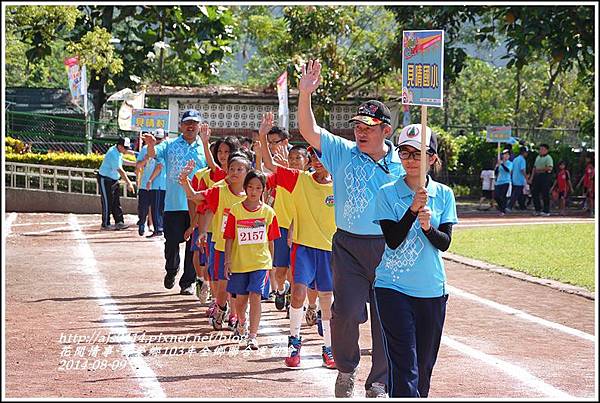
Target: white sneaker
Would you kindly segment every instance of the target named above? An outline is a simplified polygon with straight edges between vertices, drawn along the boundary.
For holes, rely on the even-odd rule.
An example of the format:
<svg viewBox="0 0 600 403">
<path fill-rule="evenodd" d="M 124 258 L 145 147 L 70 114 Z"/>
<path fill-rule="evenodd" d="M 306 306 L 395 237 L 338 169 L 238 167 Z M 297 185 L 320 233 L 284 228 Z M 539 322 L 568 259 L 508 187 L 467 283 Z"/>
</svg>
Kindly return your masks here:
<svg viewBox="0 0 600 403">
<path fill-rule="evenodd" d="M 202 304 L 206 303 L 208 301 L 210 294 L 210 290 L 208 281 L 204 280 L 202 284 L 201 288 L 199 292 L 199 299 Z"/>
<path fill-rule="evenodd" d="M 247 348 L 249 348 L 252 350 L 258 350 L 259 348 L 258 341 L 257 343 L 256 337 L 248 337 L 246 344 Z"/>
<path fill-rule="evenodd" d="M 551 214 L 550 213 L 542 212 L 540 215 L 544 217 L 549 217 Z"/>
</svg>

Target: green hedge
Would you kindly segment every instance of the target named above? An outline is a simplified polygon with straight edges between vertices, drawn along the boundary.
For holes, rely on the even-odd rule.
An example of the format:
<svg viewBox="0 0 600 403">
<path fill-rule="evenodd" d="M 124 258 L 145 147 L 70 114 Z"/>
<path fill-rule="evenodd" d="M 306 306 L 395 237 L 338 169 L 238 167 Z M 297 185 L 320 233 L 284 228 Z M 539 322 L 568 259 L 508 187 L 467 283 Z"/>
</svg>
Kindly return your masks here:
<svg viewBox="0 0 600 403">
<path fill-rule="evenodd" d="M 98 169 L 104 159 L 104 155 L 98 154 L 83 154 L 64 152 L 50 152 L 46 154 L 39 154 L 28 151 L 27 144 L 18 139 L 10 137 L 5 137 L 5 161 L 12 162 L 43 165 Z M 124 155 L 124 158 L 131 161 L 135 161 L 135 157 L 131 155 Z M 134 167 L 124 166 L 125 171 L 134 171 Z"/>
</svg>

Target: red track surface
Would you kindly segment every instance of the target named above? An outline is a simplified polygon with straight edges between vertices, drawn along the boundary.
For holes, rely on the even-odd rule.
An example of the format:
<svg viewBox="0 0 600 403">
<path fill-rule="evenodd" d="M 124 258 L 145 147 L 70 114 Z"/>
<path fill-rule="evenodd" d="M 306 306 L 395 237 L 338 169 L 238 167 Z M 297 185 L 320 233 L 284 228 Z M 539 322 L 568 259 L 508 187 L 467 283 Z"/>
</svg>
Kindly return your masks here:
<svg viewBox="0 0 600 403">
<path fill-rule="evenodd" d="M 320 367 L 320 341 L 315 328 L 304 327 L 303 368 L 289 371 L 283 365 L 288 325 L 284 312 L 277 311 L 272 303 L 264 303 L 259 344 L 269 349 L 263 354 L 215 355 L 215 347 L 235 345 L 231 340 L 201 340 L 202 336 L 215 336 L 204 314 L 205 309 L 194 296 L 179 296 L 177 284 L 173 290 L 163 289 L 163 243 L 139 237 L 135 229 L 113 232 L 100 232 L 98 215 L 18 214 L 6 239 L 5 260 L 5 398 L 28 397 L 186 397 L 191 398 L 332 397 L 336 372 Z M 430 398 L 466 397 L 507 398 L 597 398 L 596 369 L 595 302 L 546 287 L 453 263 L 446 262 L 449 283 L 452 287 L 442 345 L 434 372 Z M 361 327 L 362 356 L 355 396 L 364 397 L 364 382 L 370 365 L 368 323 Z M 461 219 L 461 223 L 493 222 L 488 219 L 474 217 Z M 112 333 L 131 335 L 107 342 L 101 341 Z M 124 357 L 122 350 L 130 355 L 136 347 L 140 356 Z M 508 306 L 526 314 L 502 311 Z M 79 344 L 67 337 L 82 336 Z M 210 354 L 201 353 L 203 348 L 211 348 Z M 61 357 L 69 349 L 72 355 Z M 132 342 L 134 332 L 139 339 Z M 179 341 L 163 338 L 179 337 Z"/>
</svg>

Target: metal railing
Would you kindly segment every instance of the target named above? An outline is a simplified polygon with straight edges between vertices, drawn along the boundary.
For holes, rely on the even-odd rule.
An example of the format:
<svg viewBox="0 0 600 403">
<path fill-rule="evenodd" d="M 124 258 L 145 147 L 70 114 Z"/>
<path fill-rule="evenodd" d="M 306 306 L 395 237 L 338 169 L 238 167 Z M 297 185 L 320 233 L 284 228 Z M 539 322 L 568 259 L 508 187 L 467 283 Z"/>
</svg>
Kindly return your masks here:
<svg viewBox="0 0 600 403">
<path fill-rule="evenodd" d="M 97 178 L 97 170 L 88 168 L 82 168 L 58 166 L 31 164 L 11 162 L 5 162 L 5 187 L 11 188 L 31 189 L 58 192 L 94 195 L 99 195 L 99 188 Z M 129 196 L 128 191 L 126 186 L 121 186 L 122 197 L 131 198 L 135 198 L 135 195 Z M 128 177 L 135 183 L 136 177 L 134 173 L 127 172 Z"/>
</svg>

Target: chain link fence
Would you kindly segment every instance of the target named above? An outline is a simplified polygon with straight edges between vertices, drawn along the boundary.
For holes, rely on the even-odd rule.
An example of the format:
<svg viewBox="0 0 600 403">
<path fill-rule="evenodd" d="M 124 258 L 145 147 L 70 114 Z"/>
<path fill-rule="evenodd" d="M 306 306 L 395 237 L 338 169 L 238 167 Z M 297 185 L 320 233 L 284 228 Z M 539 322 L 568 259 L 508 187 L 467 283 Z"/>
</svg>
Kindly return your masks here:
<svg viewBox="0 0 600 403">
<path fill-rule="evenodd" d="M 61 151 L 86 154 L 90 144 L 92 153 L 105 153 L 118 137 L 128 137 L 133 140 L 137 139 L 138 133 L 133 131 L 126 131 L 120 130 L 118 124 L 109 122 L 95 121 L 79 119 L 43 114 L 12 111 L 6 111 L 5 134 L 23 141 L 31 145 L 31 150 L 38 153 L 46 153 L 50 151 Z M 92 136 L 86 137 L 86 129 Z"/>
</svg>

